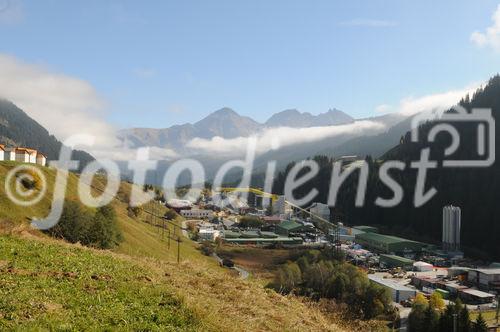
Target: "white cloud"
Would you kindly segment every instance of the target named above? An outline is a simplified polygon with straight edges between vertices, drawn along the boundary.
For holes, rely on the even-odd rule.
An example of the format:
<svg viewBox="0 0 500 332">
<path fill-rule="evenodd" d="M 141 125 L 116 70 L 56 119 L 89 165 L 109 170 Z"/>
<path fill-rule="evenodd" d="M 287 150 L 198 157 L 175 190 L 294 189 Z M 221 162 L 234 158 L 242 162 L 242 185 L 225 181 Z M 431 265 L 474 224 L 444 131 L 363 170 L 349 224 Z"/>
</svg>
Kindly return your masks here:
<svg viewBox="0 0 500 332">
<path fill-rule="evenodd" d="M 495 11 L 492 16 L 493 24 L 487 28 L 485 32 L 474 31 L 471 35 L 470 38 L 471 41 L 480 47 L 486 47 L 488 46 L 495 50 L 495 51 L 500 52 L 500 5 L 498 5 Z"/>
<path fill-rule="evenodd" d="M 393 21 L 384 20 L 368 19 L 357 18 L 349 21 L 345 21 L 338 24 L 342 26 L 361 27 L 369 27 L 376 28 L 389 27 L 393 27 L 397 25 L 397 23 Z"/>
<path fill-rule="evenodd" d="M 96 145 L 92 148 L 87 150 L 97 157 L 107 157 L 107 151 L 113 151 L 120 143 L 115 136 L 115 129 L 105 121 L 103 109 L 105 104 L 103 100 L 88 82 L 62 74 L 52 72 L 43 66 L 29 64 L 12 57 L 0 54 L 0 89 L 1 97 L 11 101 L 24 111 L 59 139 L 62 140 L 74 134 L 89 134 L 96 137 Z"/>
<path fill-rule="evenodd" d="M 260 154 L 274 149 L 300 143 L 307 143 L 335 137 L 344 134 L 354 135 L 373 134 L 380 132 L 386 129 L 385 125 L 379 122 L 365 120 L 343 125 L 321 127 L 299 128 L 282 127 L 266 129 L 254 136 L 257 140 L 256 154 Z M 239 137 L 231 139 L 227 139 L 219 137 L 215 137 L 211 139 L 206 139 L 196 138 L 187 143 L 187 147 L 205 153 L 216 153 L 228 155 L 237 155 L 245 153 L 250 138 L 246 137 Z"/>
<path fill-rule="evenodd" d="M 380 113 L 384 113 L 397 112 L 407 116 L 413 115 L 425 111 L 436 111 L 441 112 L 446 110 L 457 104 L 460 100 L 468 94 L 472 94 L 482 85 L 477 83 L 466 86 L 465 88 L 452 90 L 446 92 L 427 95 L 419 97 L 415 97 L 411 96 L 403 98 L 399 103 L 399 105 L 395 106 L 384 104 L 380 105 L 375 108 L 375 112 Z"/>
</svg>

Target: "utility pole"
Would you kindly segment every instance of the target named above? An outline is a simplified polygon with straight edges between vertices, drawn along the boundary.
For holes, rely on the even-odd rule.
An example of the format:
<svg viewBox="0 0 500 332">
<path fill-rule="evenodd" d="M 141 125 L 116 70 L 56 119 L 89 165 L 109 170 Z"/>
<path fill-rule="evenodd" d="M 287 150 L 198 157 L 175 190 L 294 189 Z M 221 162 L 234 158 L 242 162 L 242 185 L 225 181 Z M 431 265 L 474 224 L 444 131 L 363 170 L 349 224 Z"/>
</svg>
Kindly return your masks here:
<svg viewBox="0 0 500 332">
<path fill-rule="evenodd" d="M 170 248 L 170 243 L 171 237 L 170 228 L 166 229 L 168 230 L 168 251 Z"/>
<path fill-rule="evenodd" d="M 457 316 L 458 316 L 455 312 L 453 315 L 453 332 L 457 332 L 458 331 L 457 326 Z"/>
<path fill-rule="evenodd" d="M 500 294 L 498 295 L 497 295 L 496 312 L 496 317 L 495 315 L 496 320 L 496 324 L 498 327 L 499 318 L 500 306 L 499 308 L 500 300 Z"/>
<path fill-rule="evenodd" d="M 177 238 L 177 263 L 180 263 L 180 244 L 181 240 L 179 235 Z"/>
<path fill-rule="evenodd" d="M 162 218 L 162 240 L 164 239 L 165 227 L 165 220 L 166 219 Z"/>
</svg>

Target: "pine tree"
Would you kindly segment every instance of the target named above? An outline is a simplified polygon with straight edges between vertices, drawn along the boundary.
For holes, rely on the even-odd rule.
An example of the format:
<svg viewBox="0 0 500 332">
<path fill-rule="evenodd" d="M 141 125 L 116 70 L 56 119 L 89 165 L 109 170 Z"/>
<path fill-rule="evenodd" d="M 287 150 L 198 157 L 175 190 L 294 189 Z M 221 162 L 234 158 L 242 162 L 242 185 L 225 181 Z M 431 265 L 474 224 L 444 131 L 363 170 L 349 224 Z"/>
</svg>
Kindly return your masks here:
<svg viewBox="0 0 500 332">
<path fill-rule="evenodd" d="M 473 331 L 476 332 L 487 332 L 488 330 L 488 326 L 481 313 L 480 312 L 473 327 Z"/>
<path fill-rule="evenodd" d="M 439 318 L 440 318 L 439 314 L 433 306 L 429 304 L 425 312 L 425 320 L 424 322 L 425 330 L 429 332 L 439 332 Z"/>
<path fill-rule="evenodd" d="M 459 314 L 458 327 L 458 331 L 461 332 L 467 332 L 471 331 L 471 324 L 469 312 L 466 305 L 465 304 Z"/>
</svg>

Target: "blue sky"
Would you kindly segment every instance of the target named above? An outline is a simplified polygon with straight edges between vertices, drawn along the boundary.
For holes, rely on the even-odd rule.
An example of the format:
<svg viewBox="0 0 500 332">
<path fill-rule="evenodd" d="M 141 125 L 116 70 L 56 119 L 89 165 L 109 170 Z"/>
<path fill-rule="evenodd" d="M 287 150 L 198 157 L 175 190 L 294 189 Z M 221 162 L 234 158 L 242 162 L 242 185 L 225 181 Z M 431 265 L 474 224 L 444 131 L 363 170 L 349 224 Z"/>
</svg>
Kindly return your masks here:
<svg viewBox="0 0 500 332">
<path fill-rule="evenodd" d="M 473 31 L 483 32 L 493 24 L 492 17 L 500 1 L 256 1 L 38 1 L 0 0 L 0 53 L 9 55 L 25 63 L 41 65 L 49 71 L 80 79 L 90 84 L 105 103 L 106 120 L 117 127 L 167 127 L 174 124 L 196 121 L 211 112 L 225 106 L 231 107 L 240 113 L 264 122 L 271 114 L 292 107 L 316 114 L 335 107 L 357 118 L 376 115 L 375 109 L 381 105 L 398 105 L 401 99 L 460 89 L 474 82 L 482 82 L 500 70 L 500 52 L 489 44 L 470 41 Z"/>
</svg>

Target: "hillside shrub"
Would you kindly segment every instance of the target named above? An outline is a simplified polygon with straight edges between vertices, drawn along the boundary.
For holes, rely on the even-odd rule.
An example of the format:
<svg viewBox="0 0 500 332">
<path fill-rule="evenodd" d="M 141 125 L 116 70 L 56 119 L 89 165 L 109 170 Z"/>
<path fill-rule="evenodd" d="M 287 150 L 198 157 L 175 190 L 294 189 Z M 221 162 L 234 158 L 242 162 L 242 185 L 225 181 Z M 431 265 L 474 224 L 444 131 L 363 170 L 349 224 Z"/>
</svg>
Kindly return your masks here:
<svg viewBox="0 0 500 332">
<path fill-rule="evenodd" d="M 78 242 L 84 245 L 102 249 L 109 249 L 115 247 L 123 240 L 121 232 L 118 226 L 116 214 L 113 208 L 109 205 L 98 208 L 96 212 L 92 213 L 77 202 L 71 201 L 66 201 L 63 210 L 61 217 L 57 225 L 50 229 L 48 233 L 55 237 L 62 238 L 69 242 L 74 243 Z"/>
</svg>

